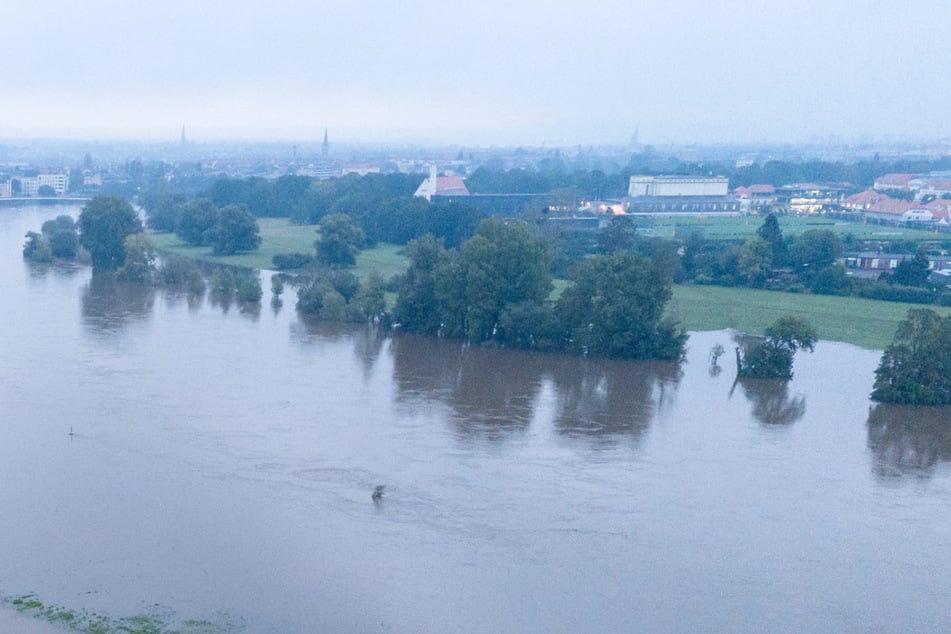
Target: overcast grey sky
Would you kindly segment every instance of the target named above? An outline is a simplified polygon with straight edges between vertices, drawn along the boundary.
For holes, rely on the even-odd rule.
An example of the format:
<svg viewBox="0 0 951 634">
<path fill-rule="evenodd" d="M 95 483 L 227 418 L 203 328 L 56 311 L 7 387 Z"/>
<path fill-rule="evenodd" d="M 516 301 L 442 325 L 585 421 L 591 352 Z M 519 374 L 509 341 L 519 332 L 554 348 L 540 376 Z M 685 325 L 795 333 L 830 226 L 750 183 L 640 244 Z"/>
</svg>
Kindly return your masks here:
<svg viewBox="0 0 951 634">
<path fill-rule="evenodd" d="M 305 139 L 321 136 L 326 125 L 337 140 L 527 145 L 626 142 L 638 125 L 642 142 L 801 141 L 833 135 L 846 138 L 951 137 L 951 0 L 803 0 L 796 2 L 669 0 L 564 2 L 553 0 L 456 2 L 430 1 L 167 0 L 144 2 L 124 0 L 32 0 L 3 7 L 4 33 L 0 40 L 3 80 L 0 102 L 0 136 L 176 138 L 183 123 L 192 139 Z"/>
</svg>

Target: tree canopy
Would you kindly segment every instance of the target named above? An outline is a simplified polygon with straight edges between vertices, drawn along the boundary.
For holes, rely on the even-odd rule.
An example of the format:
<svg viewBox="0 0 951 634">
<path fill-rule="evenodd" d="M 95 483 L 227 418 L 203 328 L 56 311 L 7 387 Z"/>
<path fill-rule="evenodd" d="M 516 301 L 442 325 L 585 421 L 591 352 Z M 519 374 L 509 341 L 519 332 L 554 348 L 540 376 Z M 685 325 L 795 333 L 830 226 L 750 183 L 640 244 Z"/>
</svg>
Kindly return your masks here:
<svg viewBox="0 0 951 634">
<path fill-rule="evenodd" d="M 244 251 L 252 251 L 258 248 L 261 242 L 257 220 L 244 205 L 229 205 L 218 211 L 212 244 L 214 255 L 229 255 Z"/>
<path fill-rule="evenodd" d="M 912 309 L 898 327 L 893 341 L 885 350 L 875 374 L 876 378 L 871 396 L 874 400 L 891 403 L 922 405 L 951 405 L 951 316 L 942 318 L 931 309 Z"/>
<path fill-rule="evenodd" d="M 114 270 L 122 266 L 125 260 L 125 238 L 130 235 L 140 233 L 143 229 L 142 224 L 135 211 L 127 201 L 118 197 L 100 196 L 94 198 L 85 205 L 79 217 L 80 244 L 89 251 L 94 269 Z"/>
<path fill-rule="evenodd" d="M 594 256 L 583 261 L 574 271 L 572 282 L 554 306 L 549 299 L 551 288 L 547 243 L 532 237 L 525 223 L 507 223 L 499 219 L 486 219 L 459 251 L 446 251 L 432 235 L 410 242 L 407 251 L 411 264 L 402 278 L 395 314 L 396 321 L 406 330 L 465 339 L 471 343 L 550 351 L 569 350 L 585 355 L 645 359 L 679 359 L 687 334 L 662 316 L 671 293 L 670 269 L 657 258 L 649 258 L 630 252 Z"/>
<path fill-rule="evenodd" d="M 320 227 L 320 238 L 315 242 L 317 258 L 321 263 L 332 266 L 347 266 L 355 264 L 360 245 L 363 243 L 364 235 L 363 231 L 353 223 L 350 217 L 344 214 L 330 214 L 322 219 Z"/>
<path fill-rule="evenodd" d="M 190 245 L 197 246 L 210 245 L 214 239 L 214 231 L 217 220 L 218 212 L 213 202 L 206 198 L 198 198 L 180 206 L 175 223 L 175 234 Z"/>
<path fill-rule="evenodd" d="M 444 324 L 450 336 L 461 336 L 475 343 L 486 342 L 496 337 L 501 314 L 509 307 L 521 303 L 541 304 L 547 299 L 551 286 L 547 248 L 543 242 L 532 238 L 523 223 L 507 224 L 499 219 L 488 219 L 480 223 L 475 235 L 463 245 L 460 255 L 442 279 Z"/>
<path fill-rule="evenodd" d="M 556 306 L 556 312 L 570 337 L 569 347 L 580 353 L 617 358 L 652 359 L 680 359 L 687 335 L 671 321 L 663 319 L 664 308 L 672 293 L 670 276 L 656 261 L 631 253 L 620 253 L 612 256 L 594 256 L 581 262 L 572 275 L 572 285 L 565 290 Z"/>
<path fill-rule="evenodd" d="M 738 370 L 739 377 L 763 379 L 792 379 L 793 356 L 800 348 L 812 352 L 818 340 L 817 334 L 810 324 L 802 318 L 790 316 L 784 316 L 765 329 L 763 337 L 748 340 L 742 345 L 744 349 Z"/>
</svg>

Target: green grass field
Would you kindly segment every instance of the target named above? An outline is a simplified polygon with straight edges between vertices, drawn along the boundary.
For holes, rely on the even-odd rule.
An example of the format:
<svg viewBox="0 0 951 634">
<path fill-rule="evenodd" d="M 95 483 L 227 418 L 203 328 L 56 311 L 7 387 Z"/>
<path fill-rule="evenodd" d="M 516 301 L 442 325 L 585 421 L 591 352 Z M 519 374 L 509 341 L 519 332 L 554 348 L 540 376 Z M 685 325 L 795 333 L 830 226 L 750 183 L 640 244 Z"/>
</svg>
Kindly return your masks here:
<svg viewBox="0 0 951 634">
<path fill-rule="evenodd" d="M 698 230 L 709 240 L 744 240 L 754 235 L 763 222 L 762 216 L 705 217 L 684 215 L 676 217 L 638 217 L 634 219 L 639 234 L 648 236 L 685 239 Z M 797 236 L 809 229 L 827 229 L 844 238 L 850 235 L 857 240 L 927 240 L 937 238 L 935 234 L 925 231 L 837 220 L 816 216 L 783 216 L 777 217 L 784 236 Z"/>
<path fill-rule="evenodd" d="M 668 306 L 668 313 L 683 324 L 686 329 L 699 331 L 732 328 L 745 332 L 758 333 L 778 318 L 785 315 L 795 315 L 808 320 L 816 329 L 821 339 L 847 342 L 867 348 L 882 349 L 891 342 L 898 324 L 904 318 L 910 308 L 924 308 L 918 305 L 870 300 L 858 298 L 786 293 L 737 288 L 705 286 L 676 285 L 673 290 L 673 298 Z M 944 316 L 951 312 L 949 308 L 931 307 Z"/>
<path fill-rule="evenodd" d="M 173 253 L 195 259 L 209 262 L 250 268 L 267 269 L 273 268 L 272 258 L 275 254 L 297 252 L 314 254 L 314 243 L 318 236 L 317 225 L 295 225 L 285 218 L 263 218 L 258 220 L 262 242 L 260 247 L 256 252 L 226 256 L 213 255 L 210 247 L 195 247 L 187 245 L 172 233 L 154 233 L 150 236 L 160 252 Z"/>
<path fill-rule="evenodd" d="M 318 225 L 294 225 L 286 218 L 263 218 L 258 220 L 262 240 L 260 248 L 256 252 L 225 256 L 214 255 L 209 247 L 192 247 L 183 242 L 173 233 L 152 233 L 151 238 L 160 252 L 176 254 L 206 262 L 258 269 L 273 269 L 273 256 L 280 253 L 298 252 L 314 255 L 314 244 L 318 236 Z M 363 279 L 374 269 L 387 278 L 406 269 L 406 259 L 397 245 L 381 244 L 359 253 L 354 273 Z"/>
</svg>

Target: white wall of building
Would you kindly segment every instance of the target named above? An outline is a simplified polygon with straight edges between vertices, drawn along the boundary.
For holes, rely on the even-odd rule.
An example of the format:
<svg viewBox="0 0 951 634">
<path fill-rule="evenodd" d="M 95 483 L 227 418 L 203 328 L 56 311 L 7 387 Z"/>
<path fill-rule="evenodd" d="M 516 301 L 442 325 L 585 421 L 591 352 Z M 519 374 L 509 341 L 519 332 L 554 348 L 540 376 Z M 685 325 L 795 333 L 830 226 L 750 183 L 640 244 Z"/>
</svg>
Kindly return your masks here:
<svg viewBox="0 0 951 634">
<path fill-rule="evenodd" d="M 729 184 L 726 177 L 685 177 L 663 176 L 659 177 L 645 176 L 631 176 L 629 184 L 629 197 L 646 196 L 727 196 Z"/>
</svg>

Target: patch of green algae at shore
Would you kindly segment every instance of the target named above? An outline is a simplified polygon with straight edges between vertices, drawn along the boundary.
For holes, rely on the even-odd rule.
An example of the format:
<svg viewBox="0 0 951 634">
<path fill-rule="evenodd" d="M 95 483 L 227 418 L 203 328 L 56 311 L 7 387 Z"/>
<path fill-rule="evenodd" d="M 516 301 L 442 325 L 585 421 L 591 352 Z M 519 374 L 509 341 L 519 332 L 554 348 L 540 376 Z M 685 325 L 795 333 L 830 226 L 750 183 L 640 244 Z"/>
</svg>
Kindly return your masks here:
<svg viewBox="0 0 951 634">
<path fill-rule="evenodd" d="M 2 598 L 2 602 L 18 612 L 66 629 L 87 634 L 225 634 L 236 631 L 234 627 L 219 625 L 208 621 L 188 620 L 175 624 L 170 612 L 155 606 L 154 613 L 116 618 L 84 610 L 72 610 L 61 606 L 44 604 L 35 593 Z"/>
</svg>

